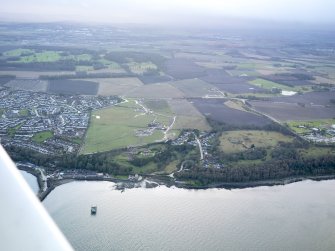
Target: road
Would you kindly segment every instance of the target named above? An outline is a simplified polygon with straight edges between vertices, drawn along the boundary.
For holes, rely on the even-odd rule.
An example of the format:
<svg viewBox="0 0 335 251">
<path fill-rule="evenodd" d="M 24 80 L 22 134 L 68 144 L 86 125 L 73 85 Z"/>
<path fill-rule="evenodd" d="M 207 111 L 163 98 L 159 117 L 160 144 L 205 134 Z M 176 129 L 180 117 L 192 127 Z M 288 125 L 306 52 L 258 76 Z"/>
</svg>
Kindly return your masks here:
<svg viewBox="0 0 335 251">
<path fill-rule="evenodd" d="M 203 155 L 203 151 L 200 140 L 199 140 L 197 136 L 195 134 L 195 138 L 198 144 L 200 153 L 200 160 L 203 160 L 204 156 Z"/>
<path fill-rule="evenodd" d="M 170 125 L 164 132 L 164 136 L 163 140 L 167 140 L 167 136 L 170 129 L 171 130 L 172 129 L 176 120 L 176 116 L 174 116 L 173 119 L 173 121 Z"/>
</svg>

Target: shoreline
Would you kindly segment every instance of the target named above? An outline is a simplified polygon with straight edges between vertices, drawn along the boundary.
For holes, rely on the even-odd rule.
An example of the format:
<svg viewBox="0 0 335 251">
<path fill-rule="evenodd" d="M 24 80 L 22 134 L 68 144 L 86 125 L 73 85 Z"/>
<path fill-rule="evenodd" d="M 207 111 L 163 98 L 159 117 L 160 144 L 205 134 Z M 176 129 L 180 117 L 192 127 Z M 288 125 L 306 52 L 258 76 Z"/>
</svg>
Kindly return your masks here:
<svg viewBox="0 0 335 251">
<path fill-rule="evenodd" d="M 44 191 L 42 190 L 43 182 L 40 172 L 29 167 L 19 166 L 19 170 L 25 171 L 33 175 L 37 178 L 39 189 L 37 196 L 41 202 L 57 187 L 75 181 L 106 181 L 116 183 L 117 187 L 116 190 L 122 190 L 142 187 L 148 189 L 160 186 L 173 187 L 173 186 L 184 189 L 196 190 L 215 189 L 215 188 L 222 189 L 241 189 L 258 187 L 263 186 L 281 186 L 303 181 L 306 180 L 320 181 L 327 180 L 335 180 L 335 175 L 309 176 L 292 177 L 276 180 L 265 180 L 245 182 L 225 182 L 206 185 L 192 185 L 182 181 L 177 181 L 170 179 L 166 176 L 144 175 L 143 179 L 135 181 L 113 178 L 78 178 L 60 179 L 56 180 L 50 179 L 47 180 L 47 187 Z"/>
<path fill-rule="evenodd" d="M 241 182 L 226 182 L 213 184 L 202 186 L 194 186 L 186 184 L 177 187 L 181 188 L 190 189 L 212 189 L 216 188 L 227 189 L 242 189 L 259 187 L 264 186 L 270 187 L 273 186 L 282 186 L 290 184 L 307 180 L 317 181 L 334 180 L 335 180 L 335 175 L 324 175 L 322 176 L 310 176 L 290 177 L 286 178 L 277 180 L 263 180 L 259 181 Z"/>
<path fill-rule="evenodd" d="M 306 180 L 320 181 L 327 180 L 331 180 L 335 179 L 335 175 L 303 176 L 295 177 L 291 177 L 275 180 L 264 180 L 244 182 L 224 182 L 205 185 L 193 185 L 183 181 L 177 181 L 167 176 L 149 175 L 144 175 L 138 180 L 121 179 L 112 177 L 86 178 L 80 177 L 57 179 L 46 179 L 47 186 L 44 190 L 44 181 L 39 170 L 37 170 L 28 166 L 20 165 L 18 169 L 29 173 L 33 175 L 37 178 L 39 189 L 37 196 L 41 202 L 57 187 L 74 181 L 106 181 L 115 183 L 117 186 L 117 190 L 123 190 L 141 187 L 148 188 L 153 188 L 158 186 L 175 187 L 185 189 L 201 190 L 218 188 L 219 189 L 241 189 L 258 187 L 263 186 L 281 186 L 303 181 Z"/>
</svg>

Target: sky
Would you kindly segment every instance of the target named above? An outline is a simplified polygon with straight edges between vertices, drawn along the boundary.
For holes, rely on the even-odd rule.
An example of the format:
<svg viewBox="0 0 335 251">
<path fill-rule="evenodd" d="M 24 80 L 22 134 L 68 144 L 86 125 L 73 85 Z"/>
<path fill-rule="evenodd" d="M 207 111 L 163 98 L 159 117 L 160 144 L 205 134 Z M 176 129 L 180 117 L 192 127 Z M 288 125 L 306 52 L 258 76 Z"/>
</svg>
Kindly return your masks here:
<svg viewBox="0 0 335 251">
<path fill-rule="evenodd" d="M 289 22 L 313 24 L 335 24 L 335 0 L 1 0 L 0 20 L 15 21 L 67 21 L 86 22 L 109 23 L 148 23 L 152 24 L 167 23 L 198 23 L 207 24 L 225 19 L 236 19 L 241 18 L 246 19 L 267 20 L 277 22 Z"/>
</svg>

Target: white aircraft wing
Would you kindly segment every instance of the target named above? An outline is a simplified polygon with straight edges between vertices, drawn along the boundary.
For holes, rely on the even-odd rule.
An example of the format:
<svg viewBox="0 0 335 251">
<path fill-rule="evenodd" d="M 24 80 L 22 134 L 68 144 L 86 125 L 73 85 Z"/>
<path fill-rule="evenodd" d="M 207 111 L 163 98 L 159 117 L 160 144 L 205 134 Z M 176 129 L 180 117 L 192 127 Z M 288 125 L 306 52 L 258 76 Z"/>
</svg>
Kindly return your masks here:
<svg viewBox="0 0 335 251">
<path fill-rule="evenodd" d="M 1 145 L 0 148 L 0 250 L 17 251 L 69 251 L 73 250 L 68 242 L 49 215 L 20 173 Z"/>
</svg>

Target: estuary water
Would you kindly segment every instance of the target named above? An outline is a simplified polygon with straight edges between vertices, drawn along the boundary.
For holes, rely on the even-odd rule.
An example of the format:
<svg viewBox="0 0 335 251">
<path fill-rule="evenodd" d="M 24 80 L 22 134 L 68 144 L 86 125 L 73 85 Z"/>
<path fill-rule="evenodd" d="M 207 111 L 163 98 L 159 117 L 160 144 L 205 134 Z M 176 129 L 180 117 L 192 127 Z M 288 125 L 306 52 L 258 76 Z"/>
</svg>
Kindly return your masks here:
<svg viewBox="0 0 335 251">
<path fill-rule="evenodd" d="M 20 170 L 21 175 L 22 175 L 29 185 L 34 192 L 36 194 L 37 194 L 39 190 L 39 186 L 37 180 L 37 178 L 33 175 L 25 171 Z"/>
<path fill-rule="evenodd" d="M 175 188 L 168 188 L 163 186 L 151 189 L 138 188 L 121 191 L 115 190 L 114 184 L 109 182 L 73 182 L 58 187 L 47 197 L 43 203 L 72 245 L 77 251 L 100 250 L 335 250 L 335 181 L 304 181 L 283 186 L 264 187 L 228 190 L 224 189 L 190 190 Z M 97 205 L 97 216 L 90 216 L 90 210 L 92 205 Z"/>
</svg>

